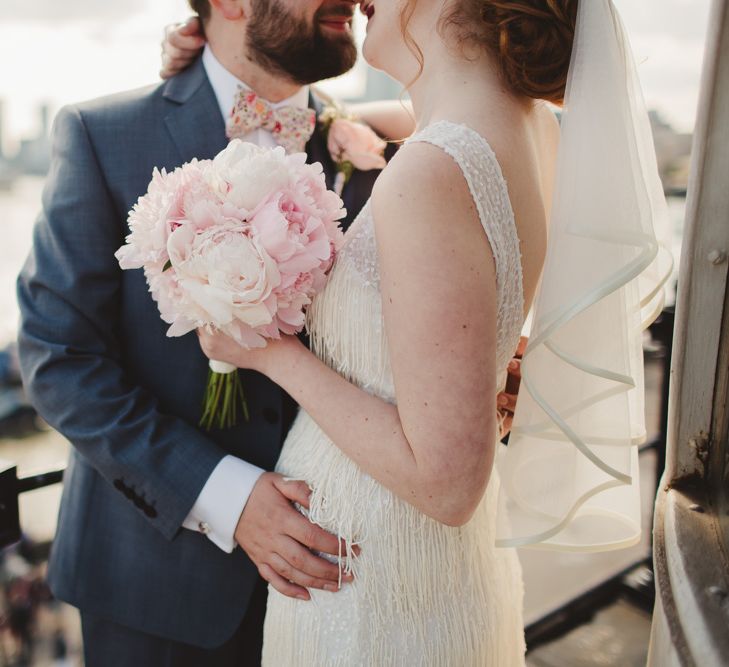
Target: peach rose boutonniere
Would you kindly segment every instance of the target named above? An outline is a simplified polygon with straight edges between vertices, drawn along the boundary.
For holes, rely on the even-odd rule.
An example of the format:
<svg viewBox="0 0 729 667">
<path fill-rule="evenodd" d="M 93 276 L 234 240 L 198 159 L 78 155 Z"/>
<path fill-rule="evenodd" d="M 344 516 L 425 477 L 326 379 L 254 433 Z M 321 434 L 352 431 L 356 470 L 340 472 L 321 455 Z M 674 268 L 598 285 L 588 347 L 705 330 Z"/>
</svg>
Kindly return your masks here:
<svg viewBox="0 0 729 667">
<path fill-rule="evenodd" d="M 327 138 L 328 149 L 337 167 L 337 175 L 334 186 L 334 190 L 339 196 L 355 170 L 367 171 L 377 169 L 383 169 L 386 165 L 384 154 L 386 143 L 373 130 L 340 107 L 334 106 L 329 106 L 319 115 L 319 120 L 322 124 Z"/>
</svg>

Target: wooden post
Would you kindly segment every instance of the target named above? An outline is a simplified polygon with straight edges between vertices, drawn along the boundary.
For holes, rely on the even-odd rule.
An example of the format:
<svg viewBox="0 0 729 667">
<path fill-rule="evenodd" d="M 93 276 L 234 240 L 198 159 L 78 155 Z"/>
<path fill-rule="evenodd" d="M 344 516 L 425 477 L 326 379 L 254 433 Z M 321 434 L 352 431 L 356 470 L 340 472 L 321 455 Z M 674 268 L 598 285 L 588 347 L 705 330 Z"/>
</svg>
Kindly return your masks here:
<svg viewBox="0 0 729 667">
<path fill-rule="evenodd" d="M 724 479 L 727 427 L 727 384 L 729 380 L 729 303 L 728 299 L 729 247 L 729 0 L 714 0 L 708 35 L 700 104 L 694 143 L 684 239 L 680 269 L 670 389 L 666 468 L 657 499 L 654 527 L 654 561 L 657 593 L 648 663 L 650 667 L 688 666 L 717 667 L 729 664 L 729 567 L 722 541 L 716 505 L 719 479 Z"/>
<path fill-rule="evenodd" d="M 715 0 L 710 20 L 699 110 L 694 141 L 677 301 L 668 428 L 667 478 L 671 483 L 706 473 L 708 436 L 711 430 L 713 397 L 718 365 L 726 282 L 729 263 L 726 258 L 729 251 L 729 24 L 727 1 Z"/>
</svg>

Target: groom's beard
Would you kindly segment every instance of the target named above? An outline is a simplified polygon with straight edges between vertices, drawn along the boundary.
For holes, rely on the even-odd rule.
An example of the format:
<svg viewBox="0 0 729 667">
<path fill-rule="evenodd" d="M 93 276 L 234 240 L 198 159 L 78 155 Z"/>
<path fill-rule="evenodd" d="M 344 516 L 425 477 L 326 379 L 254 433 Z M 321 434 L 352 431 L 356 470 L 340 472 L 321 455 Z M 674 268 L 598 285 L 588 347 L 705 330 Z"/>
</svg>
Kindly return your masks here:
<svg viewBox="0 0 729 667">
<path fill-rule="evenodd" d="M 352 15 L 351 6 L 337 5 L 327 8 L 321 7 L 314 16 L 313 24 L 309 25 L 306 20 L 293 15 L 279 0 L 256 0 L 253 13 L 247 28 L 249 54 L 253 61 L 270 72 L 286 76 L 298 84 L 304 85 L 343 74 L 353 67 L 357 58 L 357 48 L 351 33 L 328 37 L 322 30 L 320 20 L 324 17 Z"/>
</svg>

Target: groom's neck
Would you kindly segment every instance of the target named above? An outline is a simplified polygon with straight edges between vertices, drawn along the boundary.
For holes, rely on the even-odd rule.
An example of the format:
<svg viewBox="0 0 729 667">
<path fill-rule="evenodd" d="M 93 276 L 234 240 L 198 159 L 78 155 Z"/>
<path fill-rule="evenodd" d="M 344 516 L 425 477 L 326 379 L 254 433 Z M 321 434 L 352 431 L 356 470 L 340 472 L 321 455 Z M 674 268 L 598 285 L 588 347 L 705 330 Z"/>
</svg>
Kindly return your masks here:
<svg viewBox="0 0 729 667">
<path fill-rule="evenodd" d="M 227 22 L 223 24 L 211 20 L 205 29 L 207 41 L 213 53 L 219 62 L 230 72 L 266 100 L 275 103 L 293 96 L 301 89 L 301 85 L 278 73 L 273 73 L 263 68 L 248 55 L 248 49 L 245 37 L 245 30 L 238 25 Z"/>
</svg>

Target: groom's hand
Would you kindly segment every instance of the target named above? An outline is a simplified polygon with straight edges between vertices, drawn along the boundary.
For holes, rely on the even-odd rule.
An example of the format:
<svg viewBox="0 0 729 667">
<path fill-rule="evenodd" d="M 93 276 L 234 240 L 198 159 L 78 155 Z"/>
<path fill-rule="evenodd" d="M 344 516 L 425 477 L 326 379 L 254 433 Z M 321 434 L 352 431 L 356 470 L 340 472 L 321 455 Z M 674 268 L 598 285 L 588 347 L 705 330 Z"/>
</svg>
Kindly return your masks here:
<svg viewBox="0 0 729 667">
<path fill-rule="evenodd" d="M 235 540 L 256 565 L 261 576 L 283 595 L 304 600 L 311 599 L 306 588 L 314 588 L 337 591 L 340 573 L 337 565 L 313 554 L 312 550 L 337 556 L 340 552 L 338 538 L 312 523 L 292 506 L 293 501 L 308 509 L 310 490 L 304 481 L 287 480 L 277 473 L 264 473 L 257 482 L 247 502 L 235 532 Z M 342 579 L 348 582 L 351 578 L 343 575 Z"/>
<path fill-rule="evenodd" d="M 528 337 L 521 336 L 519 343 L 515 354 L 508 367 L 508 376 L 505 391 L 498 394 L 497 399 L 497 409 L 501 426 L 501 438 L 504 438 L 511 430 L 517 400 L 521 382 L 521 360 L 528 343 Z"/>
</svg>

